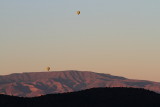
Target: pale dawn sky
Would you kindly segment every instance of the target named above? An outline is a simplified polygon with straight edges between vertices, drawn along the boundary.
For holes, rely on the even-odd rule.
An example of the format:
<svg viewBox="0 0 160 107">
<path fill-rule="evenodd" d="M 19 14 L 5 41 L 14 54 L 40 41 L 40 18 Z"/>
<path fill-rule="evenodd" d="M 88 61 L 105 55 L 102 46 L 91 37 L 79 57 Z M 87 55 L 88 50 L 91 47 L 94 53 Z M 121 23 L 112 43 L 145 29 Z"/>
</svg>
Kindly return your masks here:
<svg viewBox="0 0 160 107">
<path fill-rule="evenodd" d="M 90 71 L 104 73 L 108 73 L 114 75 L 122 76 L 134 79 L 140 79 L 156 81 L 160 81 L 160 0 L 0 0 L 0 75 L 4 75 L 13 73 L 30 72 L 43 72 L 46 66 L 50 66 L 52 70 L 58 71 L 63 70 L 77 70 Z M 76 15 L 77 10 L 81 11 L 81 15 Z"/>
</svg>

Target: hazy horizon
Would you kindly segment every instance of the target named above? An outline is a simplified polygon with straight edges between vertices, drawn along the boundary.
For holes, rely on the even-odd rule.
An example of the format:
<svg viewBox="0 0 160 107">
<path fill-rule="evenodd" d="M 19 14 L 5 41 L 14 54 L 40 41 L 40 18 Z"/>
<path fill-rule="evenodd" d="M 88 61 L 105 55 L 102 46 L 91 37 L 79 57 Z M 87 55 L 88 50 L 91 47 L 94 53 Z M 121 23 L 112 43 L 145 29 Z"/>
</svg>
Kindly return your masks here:
<svg viewBox="0 0 160 107">
<path fill-rule="evenodd" d="M 25 1 L 21 0 L 0 0 L 0 47 L 1 51 L 0 56 L 0 75 L 4 75 L 13 73 L 30 72 L 37 72 L 44 71 L 47 66 L 51 66 L 51 71 L 71 70 L 90 71 L 102 73 L 108 73 L 114 75 L 121 76 L 129 78 L 156 81 L 160 82 L 159 74 L 160 75 L 160 29 L 160 1 L 156 0 L 113 0 L 115 1 L 107 0 L 80 0 L 82 1 L 74 0 L 63 1 L 53 0 L 54 1 L 46 0 Z M 76 15 L 77 10 L 81 11 L 81 15 Z"/>
</svg>

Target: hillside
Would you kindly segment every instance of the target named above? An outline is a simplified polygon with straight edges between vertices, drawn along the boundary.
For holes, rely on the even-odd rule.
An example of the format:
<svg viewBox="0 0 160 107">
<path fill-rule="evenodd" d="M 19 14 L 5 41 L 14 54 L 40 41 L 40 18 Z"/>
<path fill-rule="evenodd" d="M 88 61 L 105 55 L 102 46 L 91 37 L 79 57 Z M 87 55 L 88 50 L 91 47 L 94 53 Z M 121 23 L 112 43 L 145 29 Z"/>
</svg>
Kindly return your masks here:
<svg viewBox="0 0 160 107">
<path fill-rule="evenodd" d="M 0 76 L 0 94 L 12 95 L 16 96 L 31 97 L 49 94 L 56 93 L 61 93 L 77 91 L 87 89 L 99 87 L 126 87 L 143 88 L 151 90 L 160 93 L 160 83 L 148 81 L 128 79 L 123 77 L 115 76 L 107 74 L 97 73 L 85 71 L 58 71 L 60 72 L 53 71 L 55 72 L 43 72 L 23 73 L 19 73 L 2 76 Z"/>
<path fill-rule="evenodd" d="M 0 95 L 0 106 L 5 107 L 159 107 L 160 105 L 159 98 L 160 100 L 160 95 L 154 92 L 148 91 L 148 90 L 132 88 L 93 88 L 95 89 L 90 89 L 82 91 L 76 92 L 67 93 L 59 94 L 52 94 L 39 97 L 31 98 L 24 98 L 9 96 L 4 95 Z"/>
</svg>

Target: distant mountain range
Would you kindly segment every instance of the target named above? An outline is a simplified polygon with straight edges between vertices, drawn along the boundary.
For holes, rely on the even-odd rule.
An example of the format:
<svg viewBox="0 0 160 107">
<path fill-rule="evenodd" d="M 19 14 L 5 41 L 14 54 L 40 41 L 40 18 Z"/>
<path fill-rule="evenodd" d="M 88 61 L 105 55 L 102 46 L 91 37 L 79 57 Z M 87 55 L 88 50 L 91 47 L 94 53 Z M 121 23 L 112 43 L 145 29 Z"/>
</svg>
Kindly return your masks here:
<svg viewBox="0 0 160 107">
<path fill-rule="evenodd" d="M 119 88 L 113 87 L 115 88 L 97 88 L 89 89 L 81 91 L 68 93 L 58 94 L 53 94 L 41 96 L 40 97 L 26 98 L 11 96 L 4 95 L 0 95 L 0 106 L 3 107 L 160 107 L 160 103 L 159 98 L 160 100 L 160 94 L 158 94 L 154 92 L 143 89 L 133 88 Z"/>
<path fill-rule="evenodd" d="M 63 71 L 43 72 L 23 73 L 18 73 L 2 76 L 0 76 L 0 94 L 12 95 L 16 96 L 29 97 L 41 96 L 42 95 L 57 93 L 61 93 L 77 91 L 82 90 L 99 87 L 125 87 L 142 88 L 146 89 L 160 93 L 160 83 L 156 82 L 142 80 L 138 80 L 128 79 L 123 77 L 115 76 L 109 74 L 97 73 L 85 71 L 78 71 L 70 70 L 68 71 Z"/>
</svg>

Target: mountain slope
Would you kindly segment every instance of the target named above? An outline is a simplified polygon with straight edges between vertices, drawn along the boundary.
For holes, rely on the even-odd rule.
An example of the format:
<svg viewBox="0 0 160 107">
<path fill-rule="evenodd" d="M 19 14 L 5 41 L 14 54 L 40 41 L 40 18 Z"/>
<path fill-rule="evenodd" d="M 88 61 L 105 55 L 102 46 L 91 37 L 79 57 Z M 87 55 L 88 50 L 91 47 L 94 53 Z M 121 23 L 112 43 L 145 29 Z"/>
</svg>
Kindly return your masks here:
<svg viewBox="0 0 160 107">
<path fill-rule="evenodd" d="M 24 73 L 20 73 L 3 76 L 0 76 L 0 94 L 5 94 L 10 95 L 27 97 L 31 97 L 49 94 L 54 93 L 60 93 L 76 91 L 93 88 L 98 87 L 128 87 L 143 88 L 151 90 L 160 93 L 160 83 L 148 81 L 140 80 L 133 80 L 122 77 L 109 75 L 110 74 L 104 74 L 91 72 L 85 71 L 58 71 L 56 72 L 42 72 Z"/>
<path fill-rule="evenodd" d="M 155 93 L 147 90 L 142 89 L 130 88 L 93 88 L 95 89 L 90 89 L 82 91 L 69 93 L 59 94 L 55 94 L 47 95 L 39 97 L 31 98 L 23 98 L 10 96 L 0 95 L 0 106 L 5 107 L 12 107 L 10 106 L 17 107 L 54 107 L 52 106 L 59 107 L 159 107 L 160 105 L 159 98 L 160 100 L 160 94 Z"/>
</svg>

